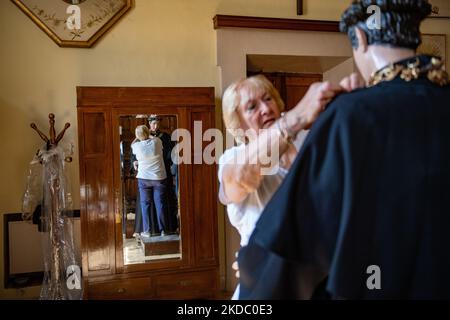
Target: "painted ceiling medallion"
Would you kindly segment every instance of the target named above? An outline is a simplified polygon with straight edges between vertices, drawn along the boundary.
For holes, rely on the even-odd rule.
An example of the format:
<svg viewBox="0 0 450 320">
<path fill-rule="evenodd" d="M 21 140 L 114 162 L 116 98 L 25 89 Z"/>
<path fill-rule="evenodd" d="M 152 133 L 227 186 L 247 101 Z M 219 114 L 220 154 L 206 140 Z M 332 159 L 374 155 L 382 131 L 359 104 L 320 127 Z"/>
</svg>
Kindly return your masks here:
<svg viewBox="0 0 450 320">
<path fill-rule="evenodd" d="M 78 47 L 87 48 L 91 47 L 132 7 L 132 0 L 11 0 L 28 16 L 52 39 L 61 47 Z"/>
</svg>

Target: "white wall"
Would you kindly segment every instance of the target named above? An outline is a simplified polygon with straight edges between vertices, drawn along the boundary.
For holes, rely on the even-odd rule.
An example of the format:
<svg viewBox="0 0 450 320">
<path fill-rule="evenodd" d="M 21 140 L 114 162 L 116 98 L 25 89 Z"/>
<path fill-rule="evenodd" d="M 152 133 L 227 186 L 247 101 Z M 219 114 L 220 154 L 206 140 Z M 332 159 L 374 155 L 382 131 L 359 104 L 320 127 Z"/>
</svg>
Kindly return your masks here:
<svg viewBox="0 0 450 320">
<path fill-rule="evenodd" d="M 323 75 L 323 80 L 325 81 L 329 81 L 333 83 L 339 83 L 342 79 L 350 74 L 355 71 L 356 71 L 356 69 L 353 58 L 349 58 L 349 59 L 331 69 L 324 72 Z"/>
<path fill-rule="evenodd" d="M 9 223 L 9 241 L 10 263 L 10 274 L 15 274 L 35 272 L 44 271 L 43 242 L 47 240 L 48 233 L 42 233 L 38 231 L 38 226 L 26 221 L 15 221 Z M 74 242 L 74 252 L 76 260 L 81 263 L 81 240 L 80 219 L 77 218 L 72 219 Z"/>
</svg>

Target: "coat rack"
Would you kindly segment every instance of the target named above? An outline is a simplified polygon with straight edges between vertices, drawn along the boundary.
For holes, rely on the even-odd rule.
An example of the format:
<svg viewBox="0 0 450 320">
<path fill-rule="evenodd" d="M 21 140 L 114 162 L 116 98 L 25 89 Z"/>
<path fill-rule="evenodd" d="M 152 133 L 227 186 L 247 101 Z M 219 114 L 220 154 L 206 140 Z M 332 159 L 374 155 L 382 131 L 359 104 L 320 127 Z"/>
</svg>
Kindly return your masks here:
<svg viewBox="0 0 450 320">
<path fill-rule="evenodd" d="M 55 122 L 55 115 L 51 113 L 49 115 L 50 130 L 49 131 L 50 138 L 49 138 L 43 133 L 38 129 L 35 123 L 31 123 L 31 128 L 35 130 L 39 135 L 41 139 L 45 141 L 47 145 L 47 150 L 51 150 L 49 149 L 57 146 L 59 142 L 63 137 L 66 131 L 70 126 L 70 123 L 66 123 L 63 130 L 59 133 L 57 137 L 55 139 L 55 126 L 54 128 Z"/>
<path fill-rule="evenodd" d="M 48 137 L 41 131 L 37 128 L 36 124 L 31 123 L 31 128 L 35 130 L 46 145 L 45 149 L 39 152 L 41 163 L 44 167 L 42 216 L 47 224 L 49 232 L 48 247 L 45 256 L 47 259 L 44 261 L 46 274 L 44 278 L 43 290 L 41 292 L 41 299 L 61 300 L 67 298 L 66 290 L 65 271 L 65 264 L 67 253 L 62 251 L 63 249 L 67 250 L 73 255 L 64 237 L 64 231 L 65 221 L 62 213 L 65 208 L 65 193 L 63 174 L 63 161 L 71 161 L 71 159 L 61 159 L 62 153 L 57 150 L 58 143 L 61 141 L 66 131 L 70 127 L 70 123 L 66 123 L 63 129 L 57 136 L 55 130 L 55 118 L 54 114 L 49 114 L 49 118 L 50 128 Z"/>
</svg>

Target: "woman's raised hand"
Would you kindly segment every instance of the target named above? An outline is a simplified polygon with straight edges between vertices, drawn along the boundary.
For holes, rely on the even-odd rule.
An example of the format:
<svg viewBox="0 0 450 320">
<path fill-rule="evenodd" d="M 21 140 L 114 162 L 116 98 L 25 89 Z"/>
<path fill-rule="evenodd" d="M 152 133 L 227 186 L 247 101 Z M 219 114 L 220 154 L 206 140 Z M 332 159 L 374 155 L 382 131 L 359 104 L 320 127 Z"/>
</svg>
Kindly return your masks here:
<svg viewBox="0 0 450 320">
<path fill-rule="evenodd" d="M 303 129 L 309 129 L 318 117 L 321 112 L 325 109 L 326 105 L 340 93 L 343 92 L 343 88 L 328 81 L 324 82 L 313 83 L 309 88 L 302 100 L 291 110 L 286 115 L 286 120 L 289 131 L 295 131 L 297 132 Z"/>
</svg>

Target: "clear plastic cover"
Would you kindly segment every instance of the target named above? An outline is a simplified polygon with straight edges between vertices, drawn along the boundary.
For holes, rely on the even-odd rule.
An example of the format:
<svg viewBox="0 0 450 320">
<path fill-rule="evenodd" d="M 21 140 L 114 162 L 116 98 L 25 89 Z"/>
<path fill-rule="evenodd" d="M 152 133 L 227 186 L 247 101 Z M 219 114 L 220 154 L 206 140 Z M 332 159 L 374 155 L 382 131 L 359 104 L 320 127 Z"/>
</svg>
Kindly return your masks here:
<svg viewBox="0 0 450 320">
<path fill-rule="evenodd" d="M 82 284 L 80 262 L 76 258 L 74 242 L 72 196 L 66 172 L 66 166 L 71 159 L 73 146 L 65 150 L 58 146 L 45 146 L 40 149 L 30 164 L 26 190 L 24 194 L 23 205 L 23 220 L 31 220 L 40 208 L 40 222 L 42 227 L 40 230 L 44 232 L 43 241 L 44 265 L 45 269 L 40 298 L 46 300 L 73 300 L 82 298 Z"/>
</svg>

